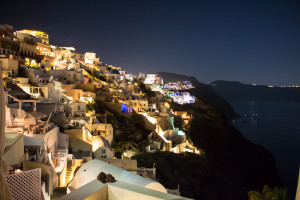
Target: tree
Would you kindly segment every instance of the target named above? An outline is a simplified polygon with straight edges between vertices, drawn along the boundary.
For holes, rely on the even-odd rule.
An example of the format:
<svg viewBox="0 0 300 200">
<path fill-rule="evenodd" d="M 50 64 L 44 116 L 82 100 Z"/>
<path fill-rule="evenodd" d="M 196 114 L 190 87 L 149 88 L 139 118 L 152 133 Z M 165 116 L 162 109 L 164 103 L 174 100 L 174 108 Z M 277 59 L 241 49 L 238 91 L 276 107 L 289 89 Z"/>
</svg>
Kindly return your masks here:
<svg viewBox="0 0 300 200">
<path fill-rule="evenodd" d="M 87 113 L 93 110 L 94 110 L 94 103 L 87 103 L 86 106 L 86 111 Z"/>
<path fill-rule="evenodd" d="M 111 146 L 115 153 L 115 157 L 116 157 L 120 159 L 122 158 L 122 155 L 124 151 L 124 149 L 120 143 L 121 142 L 117 142 L 113 141 Z"/>
<path fill-rule="evenodd" d="M 147 89 L 144 83 L 140 82 L 139 85 L 140 90 L 141 88 L 142 93 L 146 93 L 148 98 L 155 97 L 156 96 L 155 91 L 154 93 L 151 89 Z"/>
<path fill-rule="evenodd" d="M 286 188 L 282 188 L 274 187 L 273 190 L 270 186 L 266 185 L 265 185 L 261 193 L 258 191 L 251 191 L 248 193 L 249 199 L 250 200 L 287 200 L 287 190 Z"/>
<path fill-rule="evenodd" d="M 181 129 L 183 128 L 183 119 L 179 116 L 175 116 L 174 119 L 174 127 Z"/>
</svg>

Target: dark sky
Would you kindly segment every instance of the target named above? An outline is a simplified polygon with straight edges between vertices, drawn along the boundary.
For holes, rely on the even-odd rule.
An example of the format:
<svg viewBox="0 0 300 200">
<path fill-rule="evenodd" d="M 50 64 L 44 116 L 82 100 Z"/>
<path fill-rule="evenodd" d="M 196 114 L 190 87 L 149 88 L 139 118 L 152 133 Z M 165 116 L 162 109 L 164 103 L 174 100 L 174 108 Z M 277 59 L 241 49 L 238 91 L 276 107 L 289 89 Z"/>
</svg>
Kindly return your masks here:
<svg viewBox="0 0 300 200">
<path fill-rule="evenodd" d="M 51 44 L 62 46 L 72 46 L 81 51 L 91 51 L 96 52 L 104 63 L 120 66 L 130 73 L 166 71 L 196 76 L 200 82 L 209 83 L 215 80 L 234 80 L 246 83 L 252 83 L 274 85 L 287 85 L 300 84 L 300 1 L 272 0 L 268 1 L 260 0 L 242 1 L 187 0 L 183 1 L 172 0 L 168 1 L 160 0 L 115 1 L 111 0 L 103 1 L 83 1 L 19 1 L 1 2 L 1 23 L 6 23 L 14 26 L 15 30 L 24 29 L 34 29 L 44 31 L 49 34 Z"/>
</svg>

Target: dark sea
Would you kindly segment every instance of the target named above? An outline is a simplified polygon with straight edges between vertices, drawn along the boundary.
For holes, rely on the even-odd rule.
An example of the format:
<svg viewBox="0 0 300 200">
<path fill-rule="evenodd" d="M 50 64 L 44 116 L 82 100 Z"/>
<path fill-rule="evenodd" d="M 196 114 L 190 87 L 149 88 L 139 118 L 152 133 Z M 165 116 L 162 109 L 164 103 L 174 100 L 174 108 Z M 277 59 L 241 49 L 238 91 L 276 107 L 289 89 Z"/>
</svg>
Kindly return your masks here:
<svg viewBox="0 0 300 200">
<path fill-rule="evenodd" d="M 242 116 L 241 118 L 234 120 L 233 124 L 245 137 L 251 141 L 264 147 L 272 153 L 276 160 L 277 168 L 282 181 L 285 187 L 287 187 L 290 195 L 295 196 L 299 172 L 300 154 L 300 103 L 272 102 L 230 102 L 235 111 Z"/>
</svg>

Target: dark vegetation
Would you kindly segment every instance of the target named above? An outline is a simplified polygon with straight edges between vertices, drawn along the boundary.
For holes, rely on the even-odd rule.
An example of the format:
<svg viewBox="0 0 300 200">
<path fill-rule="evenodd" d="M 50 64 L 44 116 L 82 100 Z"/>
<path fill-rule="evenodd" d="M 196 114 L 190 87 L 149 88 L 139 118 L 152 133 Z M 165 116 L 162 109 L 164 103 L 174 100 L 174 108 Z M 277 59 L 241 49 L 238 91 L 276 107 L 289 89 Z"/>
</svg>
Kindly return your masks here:
<svg viewBox="0 0 300 200">
<path fill-rule="evenodd" d="M 95 103 L 95 109 L 98 114 L 98 118 L 100 122 L 104 123 L 106 118 L 107 123 L 113 124 L 114 130 L 114 143 L 112 146 L 116 152 L 117 151 L 120 155 L 125 149 L 137 149 L 142 152 L 148 144 L 147 139 L 146 141 L 147 137 L 152 131 L 145 128 L 145 123 L 143 119 L 143 116 L 139 115 L 134 112 L 130 115 L 124 115 L 114 111 L 110 109 L 102 102 L 99 101 Z"/>
<path fill-rule="evenodd" d="M 28 73 L 26 67 L 22 66 L 18 68 L 18 76 L 21 77 L 28 78 Z"/>
<path fill-rule="evenodd" d="M 94 110 L 95 106 L 96 107 L 94 103 L 87 103 L 86 106 L 86 112 L 90 112 L 90 111 Z"/>
<path fill-rule="evenodd" d="M 155 97 L 155 95 L 156 97 L 155 92 L 154 93 L 151 89 L 147 88 L 146 87 L 144 83 L 140 82 L 139 83 L 139 88 L 141 89 L 142 93 L 146 94 L 147 96 L 146 95 L 147 99 L 148 99 L 152 97 Z"/>
<path fill-rule="evenodd" d="M 107 183 L 108 182 L 112 183 L 116 182 L 115 177 L 114 178 L 111 174 L 107 174 L 103 172 L 102 172 L 98 174 L 97 179 L 99 181 L 103 183 Z"/>
<path fill-rule="evenodd" d="M 90 75 L 91 77 L 92 75 L 93 79 L 97 78 L 102 81 L 107 82 L 107 80 L 105 76 L 101 74 L 100 73 L 100 72 L 93 70 L 93 71 L 89 69 L 85 69 Z"/>
<path fill-rule="evenodd" d="M 248 193 L 249 197 L 249 200 L 286 200 L 291 199 L 287 194 L 287 189 L 283 188 L 279 188 L 277 187 L 271 188 L 270 186 L 266 185 L 265 185 L 262 190 L 262 192 L 256 191 L 251 191 Z"/>
<path fill-rule="evenodd" d="M 280 186 L 280 181 L 275 164 L 274 159 L 270 153 L 262 147 L 254 144 L 246 139 L 232 126 L 228 123 L 220 112 L 213 106 L 200 99 L 196 104 L 182 105 L 174 104 L 173 108 L 177 110 L 186 110 L 194 117 L 189 133 L 194 145 L 203 150 L 206 155 L 196 155 L 187 153 L 183 154 L 174 154 L 169 152 L 149 153 L 135 156 L 140 166 L 151 166 L 155 162 L 162 184 L 168 188 L 176 188 L 179 183 L 182 196 L 198 199 L 207 199 L 211 200 L 218 199 L 230 199 L 234 200 L 247 199 L 249 190 L 258 190 L 265 184 Z"/>
</svg>

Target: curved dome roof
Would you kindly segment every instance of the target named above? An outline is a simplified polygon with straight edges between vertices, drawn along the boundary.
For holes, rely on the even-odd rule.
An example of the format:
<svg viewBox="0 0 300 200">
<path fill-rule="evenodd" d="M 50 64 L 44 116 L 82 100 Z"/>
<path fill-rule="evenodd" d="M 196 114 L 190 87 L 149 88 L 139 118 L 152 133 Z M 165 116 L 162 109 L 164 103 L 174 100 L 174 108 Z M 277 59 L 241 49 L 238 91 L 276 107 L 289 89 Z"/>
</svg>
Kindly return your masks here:
<svg viewBox="0 0 300 200">
<path fill-rule="evenodd" d="M 113 69 L 110 71 L 110 74 L 119 74 L 121 73 L 117 70 Z"/>
<path fill-rule="evenodd" d="M 103 172 L 111 175 L 114 176 L 117 181 L 121 181 L 130 184 L 154 190 L 165 193 L 167 193 L 167 192 L 164 186 L 159 183 L 145 178 L 134 174 L 121 168 L 115 166 L 100 160 L 95 159 L 88 162 L 81 167 L 80 168 L 69 185 L 72 189 L 76 189 L 79 188 L 96 179 L 99 173 Z"/>
</svg>

